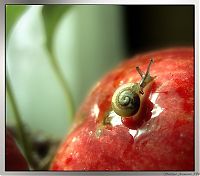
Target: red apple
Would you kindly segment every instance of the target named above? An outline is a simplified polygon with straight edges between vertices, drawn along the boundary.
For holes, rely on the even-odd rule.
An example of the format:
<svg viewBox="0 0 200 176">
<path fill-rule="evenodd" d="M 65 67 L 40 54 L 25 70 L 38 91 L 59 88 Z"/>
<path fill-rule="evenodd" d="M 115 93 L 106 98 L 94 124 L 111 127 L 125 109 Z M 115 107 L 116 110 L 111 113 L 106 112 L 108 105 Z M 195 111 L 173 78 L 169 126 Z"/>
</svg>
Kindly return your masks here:
<svg viewBox="0 0 200 176">
<path fill-rule="evenodd" d="M 194 69 L 194 53 L 192 48 L 174 48 L 147 53 L 138 55 L 131 59 L 125 61 L 119 66 L 106 75 L 93 89 L 82 105 L 76 116 L 76 126 L 63 142 L 60 147 L 51 165 L 51 170 L 137 170 L 141 171 L 152 170 L 194 170 Z M 151 66 L 149 75 L 157 77 L 144 90 L 139 107 L 139 112 L 130 117 L 122 117 L 118 115 L 113 111 L 111 102 L 114 92 L 122 85 L 128 83 L 139 83 L 141 80 L 140 74 L 135 69 L 138 65 L 142 70 L 146 71 L 150 58 L 154 58 L 154 62 Z"/>
<path fill-rule="evenodd" d="M 23 171 L 28 170 L 28 164 L 21 152 L 17 146 L 15 142 L 11 132 L 9 131 L 11 130 L 6 130 L 6 152 L 5 161 L 6 159 L 5 166 L 5 170 L 8 171 Z"/>
</svg>

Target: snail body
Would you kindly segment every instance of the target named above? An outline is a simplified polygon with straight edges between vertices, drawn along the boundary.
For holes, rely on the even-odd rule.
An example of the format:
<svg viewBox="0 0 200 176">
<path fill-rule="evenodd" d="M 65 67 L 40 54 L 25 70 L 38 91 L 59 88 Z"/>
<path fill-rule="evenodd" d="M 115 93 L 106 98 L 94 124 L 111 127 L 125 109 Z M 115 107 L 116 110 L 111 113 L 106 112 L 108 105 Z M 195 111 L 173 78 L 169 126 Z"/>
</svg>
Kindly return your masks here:
<svg viewBox="0 0 200 176">
<path fill-rule="evenodd" d="M 145 74 L 141 71 L 139 67 L 136 67 L 136 69 L 142 78 L 140 82 L 141 83 L 128 83 L 123 85 L 118 88 L 117 88 L 112 97 L 112 108 L 117 115 L 124 117 L 129 117 L 134 115 L 139 111 L 140 107 L 140 101 L 141 103 L 140 97 L 144 94 L 143 89 L 146 85 L 150 83 L 156 77 L 151 77 L 149 73 L 150 67 L 153 62 L 153 60 L 151 59 L 146 72 Z"/>
</svg>

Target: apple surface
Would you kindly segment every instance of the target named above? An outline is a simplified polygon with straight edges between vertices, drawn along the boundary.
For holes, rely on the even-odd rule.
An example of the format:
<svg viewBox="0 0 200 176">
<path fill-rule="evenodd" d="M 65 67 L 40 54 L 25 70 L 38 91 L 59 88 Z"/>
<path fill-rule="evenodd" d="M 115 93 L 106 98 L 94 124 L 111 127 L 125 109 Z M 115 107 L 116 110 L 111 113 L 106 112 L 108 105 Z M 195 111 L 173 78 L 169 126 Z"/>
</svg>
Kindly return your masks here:
<svg viewBox="0 0 200 176">
<path fill-rule="evenodd" d="M 179 171 L 188 170 L 194 170 L 194 56 L 193 48 L 188 48 L 175 48 L 165 49 L 137 55 L 132 58 L 125 61 L 102 78 L 91 91 L 82 105 L 76 115 L 75 122 L 72 130 L 63 141 L 58 150 L 51 164 L 50 170 L 113 170 L 124 170 L 147 171 L 151 170 L 160 171 L 169 171 L 174 170 Z M 123 117 L 114 112 L 112 106 L 112 97 L 116 90 L 121 86 L 128 83 L 139 83 L 141 80 L 141 76 L 136 69 L 137 65 L 145 73 L 152 57 L 154 61 L 149 72 L 154 78 L 144 89 L 144 94 L 139 95 L 141 99 L 138 112 L 131 116 L 127 117 Z"/>
<path fill-rule="evenodd" d="M 14 139 L 10 130 L 8 129 L 6 129 L 6 147 L 5 164 L 5 170 L 8 171 L 28 171 L 29 169 L 28 164 L 21 152 L 16 143 Z"/>
</svg>

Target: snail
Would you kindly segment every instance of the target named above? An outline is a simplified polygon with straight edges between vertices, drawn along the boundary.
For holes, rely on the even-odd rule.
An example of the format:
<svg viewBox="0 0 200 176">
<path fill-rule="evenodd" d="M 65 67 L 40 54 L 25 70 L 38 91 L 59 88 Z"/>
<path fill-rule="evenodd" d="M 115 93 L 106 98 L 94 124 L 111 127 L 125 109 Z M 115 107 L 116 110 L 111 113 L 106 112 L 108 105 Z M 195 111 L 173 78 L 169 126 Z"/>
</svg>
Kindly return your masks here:
<svg viewBox="0 0 200 176">
<path fill-rule="evenodd" d="M 112 108 L 115 113 L 120 116 L 125 117 L 129 117 L 135 115 L 139 110 L 141 102 L 140 97 L 144 94 L 143 90 L 145 86 L 149 84 L 155 77 L 150 76 L 149 71 L 150 71 L 150 67 L 153 62 L 153 59 L 150 59 L 150 60 L 146 73 L 142 72 L 140 68 L 137 65 L 136 69 L 137 71 L 140 75 L 142 79 L 141 79 L 140 83 L 128 83 L 121 86 L 115 91 L 112 97 Z"/>
</svg>

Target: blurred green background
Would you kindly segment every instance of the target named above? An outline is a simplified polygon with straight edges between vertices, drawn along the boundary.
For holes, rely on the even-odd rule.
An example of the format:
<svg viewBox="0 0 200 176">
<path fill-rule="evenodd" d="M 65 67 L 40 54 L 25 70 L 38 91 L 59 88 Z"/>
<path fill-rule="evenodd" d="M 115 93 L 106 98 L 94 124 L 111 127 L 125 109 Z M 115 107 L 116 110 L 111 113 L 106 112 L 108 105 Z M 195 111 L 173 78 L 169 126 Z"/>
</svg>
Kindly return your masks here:
<svg viewBox="0 0 200 176">
<path fill-rule="evenodd" d="M 9 75 L 13 95 L 22 120 L 26 127 L 34 131 L 40 131 L 51 137 L 62 138 L 67 132 L 73 120 L 73 115 L 80 105 L 93 85 L 106 73 L 113 68 L 123 60 L 128 58 L 139 52 L 174 46 L 193 46 L 194 36 L 194 6 L 146 6 L 130 5 L 126 6 L 116 5 L 23 5 L 6 5 L 6 59 L 7 79 Z M 10 97 L 6 95 L 6 123 L 9 125 L 15 125 L 16 121 L 16 117 Z"/>
</svg>

